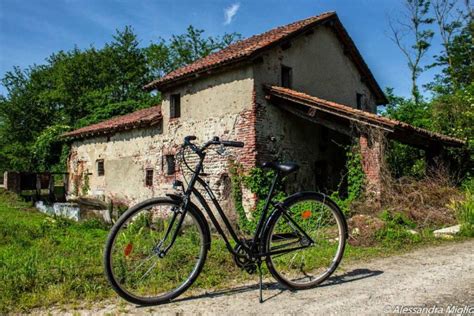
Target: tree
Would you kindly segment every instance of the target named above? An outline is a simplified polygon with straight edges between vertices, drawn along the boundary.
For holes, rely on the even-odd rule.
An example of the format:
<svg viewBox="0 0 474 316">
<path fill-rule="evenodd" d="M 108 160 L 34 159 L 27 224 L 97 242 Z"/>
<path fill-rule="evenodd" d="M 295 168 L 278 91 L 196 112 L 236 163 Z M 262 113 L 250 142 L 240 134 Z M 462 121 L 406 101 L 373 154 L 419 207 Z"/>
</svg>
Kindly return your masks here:
<svg viewBox="0 0 474 316">
<path fill-rule="evenodd" d="M 68 147 L 59 136 L 68 129 L 74 129 L 157 104 L 160 100 L 160 94 L 152 95 L 141 88 L 153 79 L 206 55 L 231 43 L 240 38 L 238 34 L 225 34 L 221 37 L 203 37 L 203 31 L 190 26 L 185 34 L 173 36 L 169 41 L 162 40 L 147 47 L 140 47 L 138 39 L 132 28 L 128 26 L 122 30 L 118 30 L 110 42 L 100 49 L 91 46 L 85 49 L 75 48 L 69 51 L 59 51 L 48 57 L 43 65 L 36 65 L 23 69 L 16 67 L 6 73 L 2 80 L 7 92 L 6 96 L 0 96 L 0 170 L 36 171 L 55 170 L 64 170 Z"/>
<path fill-rule="evenodd" d="M 404 55 L 406 57 L 411 74 L 411 78 L 412 90 L 411 88 L 412 97 L 416 105 L 420 103 L 421 95 L 416 81 L 423 70 L 421 63 L 422 59 L 425 55 L 430 47 L 434 32 L 426 27 L 433 23 L 433 19 L 429 16 L 430 0 L 405 0 L 405 9 L 403 13 L 402 18 L 395 21 L 391 20 L 389 24 L 392 34 L 391 39 L 398 47 Z M 409 42 L 408 47 L 405 42 Z"/>
<path fill-rule="evenodd" d="M 158 78 L 176 69 L 208 55 L 211 53 L 224 48 L 236 41 L 241 39 L 241 35 L 237 33 L 226 33 L 221 37 L 203 37 L 204 30 L 197 29 L 190 25 L 187 29 L 186 33 L 179 35 L 173 35 L 168 42 L 161 38 L 157 43 L 153 43 L 146 49 L 146 53 L 150 70 L 154 77 Z"/>
</svg>

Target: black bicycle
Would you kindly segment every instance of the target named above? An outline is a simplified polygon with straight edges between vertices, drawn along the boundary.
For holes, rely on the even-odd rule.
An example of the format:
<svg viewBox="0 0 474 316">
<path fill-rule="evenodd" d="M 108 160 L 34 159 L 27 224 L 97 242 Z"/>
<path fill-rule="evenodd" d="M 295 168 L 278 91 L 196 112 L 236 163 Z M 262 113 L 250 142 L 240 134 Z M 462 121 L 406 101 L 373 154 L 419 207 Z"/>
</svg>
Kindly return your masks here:
<svg viewBox="0 0 474 316">
<path fill-rule="evenodd" d="M 208 184 L 200 177 L 207 150 L 210 146 L 220 146 L 217 151 L 222 153 L 225 147 L 244 147 L 242 142 L 220 140 L 216 137 L 199 147 L 192 143 L 197 137 L 187 135 L 182 148 L 183 160 L 192 173 L 186 189 L 182 181 L 175 181 L 174 185 L 182 190 L 182 194 L 169 194 L 165 197 L 149 199 L 129 209 L 120 217 L 111 230 L 106 243 L 104 258 L 106 275 L 114 290 L 127 301 L 142 305 L 150 305 L 168 302 L 181 294 L 193 284 L 203 268 L 207 254 L 211 247 L 211 233 L 207 222 L 200 208 L 191 199 L 192 195 L 199 202 L 217 231 L 222 237 L 236 264 L 249 273 L 260 272 L 260 302 L 262 302 L 262 282 L 261 263 L 265 261 L 270 272 L 280 283 L 291 289 L 304 289 L 311 288 L 324 281 L 335 271 L 343 256 L 347 234 L 347 226 L 344 216 L 336 204 L 323 194 L 315 192 L 300 192 L 292 195 L 280 202 L 274 200 L 275 189 L 283 177 L 299 169 L 295 163 L 265 163 L 263 167 L 275 170 L 275 175 L 253 237 L 248 239 L 238 237 Z M 212 201 L 228 233 L 224 231 L 201 192 L 194 186 L 200 184 Z M 189 166 L 183 154 L 189 148 L 198 158 L 194 169 Z"/>
</svg>

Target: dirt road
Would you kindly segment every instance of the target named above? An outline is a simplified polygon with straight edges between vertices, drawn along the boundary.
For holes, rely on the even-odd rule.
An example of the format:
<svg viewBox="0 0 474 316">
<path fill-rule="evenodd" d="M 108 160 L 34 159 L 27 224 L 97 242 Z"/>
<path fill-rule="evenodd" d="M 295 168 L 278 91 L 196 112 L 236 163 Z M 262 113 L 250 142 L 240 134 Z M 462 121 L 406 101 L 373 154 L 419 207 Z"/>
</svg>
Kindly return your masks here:
<svg viewBox="0 0 474 316">
<path fill-rule="evenodd" d="M 70 311 L 71 315 L 77 313 L 91 315 L 117 313 L 171 315 L 182 314 L 187 315 L 204 314 L 237 315 L 252 314 L 256 315 L 269 314 L 292 314 L 296 315 L 317 314 L 382 314 L 387 312 L 394 313 L 401 311 L 400 306 L 422 305 L 444 307 L 450 306 L 459 308 L 471 304 L 471 313 L 474 313 L 474 240 L 461 243 L 453 243 L 421 249 L 406 254 L 348 265 L 343 264 L 334 277 L 321 286 L 311 290 L 293 292 L 283 289 L 269 279 L 266 283 L 267 287 L 264 291 L 265 303 L 259 304 L 256 283 L 227 290 L 188 297 L 166 305 L 151 307 L 141 307 L 120 303 L 109 303 L 90 309 Z M 50 313 L 64 313 L 64 311 L 52 309 Z"/>
</svg>

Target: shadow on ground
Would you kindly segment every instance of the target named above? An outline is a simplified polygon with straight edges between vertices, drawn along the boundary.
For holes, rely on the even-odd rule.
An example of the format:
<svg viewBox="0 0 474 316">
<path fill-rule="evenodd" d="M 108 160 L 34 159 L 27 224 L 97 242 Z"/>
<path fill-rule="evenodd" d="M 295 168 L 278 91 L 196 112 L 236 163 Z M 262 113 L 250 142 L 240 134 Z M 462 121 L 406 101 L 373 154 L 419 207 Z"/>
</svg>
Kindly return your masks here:
<svg viewBox="0 0 474 316">
<path fill-rule="evenodd" d="M 357 281 L 368 278 L 377 276 L 383 273 L 383 271 L 366 269 L 354 269 L 343 274 L 330 277 L 330 278 L 318 287 L 322 287 L 333 286 L 346 283 Z M 207 298 L 212 298 L 229 295 L 243 293 L 253 291 L 257 291 L 259 288 L 258 282 L 254 285 L 248 285 L 236 287 L 228 289 L 181 298 L 171 301 L 174 303 Z M 295 290 L 290 290 L 276 282 L 265 282 L 263 285 L 263 290 L 275 290 L 278 292 L 271 295 L 266 297 L 264 292 L 264 301 L 267 301 L 278 296 L 285 291 L 296 292 Z M 255 300 L 258 300 L 258 296 L 256 296 Z"/>
</svg>

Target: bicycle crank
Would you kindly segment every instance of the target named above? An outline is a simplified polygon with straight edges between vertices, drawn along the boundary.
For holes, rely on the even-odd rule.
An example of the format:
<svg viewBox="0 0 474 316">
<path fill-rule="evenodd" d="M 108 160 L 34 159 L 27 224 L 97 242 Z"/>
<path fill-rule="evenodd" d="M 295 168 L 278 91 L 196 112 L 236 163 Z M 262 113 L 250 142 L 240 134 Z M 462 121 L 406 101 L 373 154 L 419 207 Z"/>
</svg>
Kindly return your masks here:
<svg viewBox="0 0 474 316">
<path fill-rule="evenodd" d="M 232 256 L 234 257 L 234 261 L 238 267 L 239 267 L 244 270 L 248 273 L 251 274 L 255 273 L 257 268 L 256 264 L 253 260 L 249 258 L 248 254 L 245 250 L 245 249 L 240 246 L 242 245 L 237 245 L 234 249 L 234 250 L 237 254 L 245 256 L 246 257 L 238 256 Z"/>
</svg>

